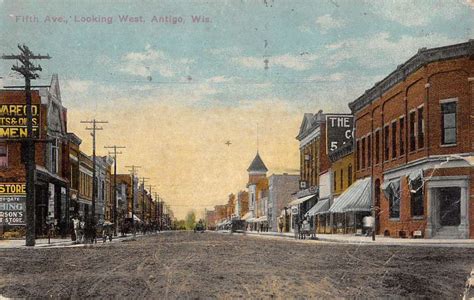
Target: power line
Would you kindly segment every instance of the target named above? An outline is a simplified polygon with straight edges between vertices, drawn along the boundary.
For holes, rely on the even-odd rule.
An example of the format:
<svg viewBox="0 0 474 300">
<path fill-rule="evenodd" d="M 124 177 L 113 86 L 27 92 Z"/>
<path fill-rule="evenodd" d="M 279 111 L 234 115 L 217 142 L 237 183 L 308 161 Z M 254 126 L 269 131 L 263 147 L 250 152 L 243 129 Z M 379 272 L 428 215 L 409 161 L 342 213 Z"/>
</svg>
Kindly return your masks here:
<svg viewBox="0 0 474 300">
<path fill-rule="evenodd" d="M 25 166 L 26 176 L 26 231 L 25 246 L 35 246 L 35 217 L 36 213 L 35 184 L 35 144 L 33 132 L 31 89 L 31 80 L 39 78 L 37 71 L 42 71 L 41 65 L 36 66 L 29 60 L 44 59 L 51 59 L 50 55 L 34 55 L 26 45 L 17 45 L 21 53 L 18 55 L 2 55 L 2 59 L 9 60 L 16 60 L 21 62 L 20 66 L 17 64 L 10 69 L 24 76 L 25 82 L 26 105 L 27 123 L 27 137 L 24 141 L 26 148 Z"/>
<path fill-rule="evenodd" d="M 92 124 L 92 127 L 87 127 L 84 129 L 92 131 L 91 135 L 93 139 L 93 182 L 92 186 L 93 190 L 92 195 L 92 203 L 91 207 L 92 213 L 92 225 L 95 230 L 96 222 L 96 212 L 95 208 L 96 196 L 97 185 L 96 174 L 96 131 L 99 130 L 103 130 L 103 128 L 101 127 L 97 127 L 97 124 L 104 124 L 109 122 L 107 121 L 99 121 L 95 119 L 92 120 L 82 121 L 79 123 Z"/>
<path fill-rule="evenodd" d="M 117 155 L 122 154 L 122 152 L 118 152 L 117 149 L 123 149 L 127 147 L 123 146 L 120 146 L 115 145 L 111 146 L 104 146 L 104 148 L 109 149 L 113 149 L 113 152 L 109 152 L 109 154 L 113 154 L 114 156 L 114 193 L 113 197 L 114 197 L 112 212 L 113 211 L 114 234 L 116 237 L 117 233 L 117 186 L 116 182 L 117 172 Z"/>
</svg>

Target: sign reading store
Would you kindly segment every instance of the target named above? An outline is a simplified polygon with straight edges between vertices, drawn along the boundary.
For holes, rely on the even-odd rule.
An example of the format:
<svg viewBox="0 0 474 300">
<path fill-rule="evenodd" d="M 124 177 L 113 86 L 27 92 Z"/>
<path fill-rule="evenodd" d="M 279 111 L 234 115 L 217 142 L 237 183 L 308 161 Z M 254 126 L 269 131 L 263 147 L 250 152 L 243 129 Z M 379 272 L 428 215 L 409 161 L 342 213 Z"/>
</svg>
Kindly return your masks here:
<svg viewBox="0 0 474 300">
<path fill-rule="evenodd" d="M 0 139 L 14 139 L 27 138 L 28 134 L 27 129 L 27 108 L 26 104 L 0 104 Z M 32 129 L 34 138 L 39 138 L 40 110 L 40 106 L 35 104 L 36 105 L 31 105 L 32 113 Z"/>
<path fill-rule="evenodd" d="M 0 225 L 25 225 L 26 207 L 26 183 L 0 183 Z"/>
</svg>

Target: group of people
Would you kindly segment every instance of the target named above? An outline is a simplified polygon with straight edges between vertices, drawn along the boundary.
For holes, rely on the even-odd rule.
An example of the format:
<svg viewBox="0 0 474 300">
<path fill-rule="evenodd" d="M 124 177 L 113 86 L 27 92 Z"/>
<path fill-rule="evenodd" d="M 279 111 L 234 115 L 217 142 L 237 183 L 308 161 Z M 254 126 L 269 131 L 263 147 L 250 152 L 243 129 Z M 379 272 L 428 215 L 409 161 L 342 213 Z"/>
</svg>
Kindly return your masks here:
<svg viewBox="0 0 474 300">
<path fill-rule="evenodd" d="M 305 217 L 298 221 L 297 224 L 297 232 L 295 232 L 295 238 L 302 239 L 306 239 L 306 236 L 310 236 L 310 238 L 315 238 L 315 231 L 313 230 L 311 230 L 310 221 L 309 223 L 308 217 L 305 216 Z"/>
<path fill-rule="evenodd" d="M 112 238 L 113 230 L 112 223 L 106 221 L 106 222 L 99 224 L 94 224 L 94 221 L 86 218 L 86 219 L 81 216 L 76 216 L 72 218 L 73 229 L 73 234 L 71 234 L 71 239 L 77 243 L 97 243 L 97 225 L 99 225 L 99 228 L 102 234 L 103 241 L 105 242 L 108 237 L 111 242 Z"/>
</svg>

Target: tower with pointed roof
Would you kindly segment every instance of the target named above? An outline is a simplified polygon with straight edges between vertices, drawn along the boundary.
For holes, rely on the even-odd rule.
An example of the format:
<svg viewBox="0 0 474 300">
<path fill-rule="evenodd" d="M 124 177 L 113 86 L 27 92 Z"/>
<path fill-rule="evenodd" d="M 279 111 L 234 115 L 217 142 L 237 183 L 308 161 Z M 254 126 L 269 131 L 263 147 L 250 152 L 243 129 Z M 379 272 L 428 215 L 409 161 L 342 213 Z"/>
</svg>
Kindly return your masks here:
<svg viewBox="0 0 474 300">
<path fill-rule="evenodd" d="M 260 156 L 258 150 L 257 153 L 247 170 L 249 177 L 248 185 L 255 184 L 256 184 L 262 179 L 266 178 L 266 174 L 268 170 Z"/>
</svg>

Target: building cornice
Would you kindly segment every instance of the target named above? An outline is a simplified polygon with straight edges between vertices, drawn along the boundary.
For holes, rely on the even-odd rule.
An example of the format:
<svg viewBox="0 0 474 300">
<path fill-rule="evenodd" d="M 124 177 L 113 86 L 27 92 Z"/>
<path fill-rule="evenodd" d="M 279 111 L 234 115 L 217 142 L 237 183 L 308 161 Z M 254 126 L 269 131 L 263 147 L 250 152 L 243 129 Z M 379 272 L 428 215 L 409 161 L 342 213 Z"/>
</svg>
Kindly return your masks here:
<svg viewBox="0 0 474 300">
<path fill-rule="evenodd" d="M 355 100 L 349 103 L 349 107 L 353 113 L 359 111 L 381 96 L 397 84 L 405 80 L 410 75 L 422 67 L 434 62 L 465 57 L 474 57 L 474 40 L 472 39 L 467 42 L 453 45 L 429 49 L 423 48 L 419 49 L 417 54 L 416 54 L 404 63 L 398 66 L 396 70 L 395 70 L 371 88 L 365 91 L 365 93 Z"/>
</svg>

